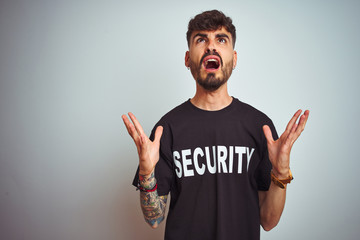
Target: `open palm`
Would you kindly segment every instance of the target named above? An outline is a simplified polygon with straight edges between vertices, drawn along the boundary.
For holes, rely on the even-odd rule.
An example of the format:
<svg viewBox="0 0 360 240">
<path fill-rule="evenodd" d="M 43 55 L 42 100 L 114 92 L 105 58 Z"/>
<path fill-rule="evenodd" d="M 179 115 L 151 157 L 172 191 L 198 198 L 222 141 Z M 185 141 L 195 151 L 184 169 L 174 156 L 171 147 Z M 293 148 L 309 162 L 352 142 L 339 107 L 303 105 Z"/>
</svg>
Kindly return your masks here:
<svg viewBox="0 0 360 240">
<path fill-rule="evenodd" d="M 290 153 L 293 145 L 304 129 L 309 116 L 309 112 L 307 109 L 301 117 L 301 110 L 298 110 L 291 119 L 288 124 L 285 131 L 280 137 L 280 138 L 275 141 L 274 140 L 270 129 L 268 125 L 263 126 L 263 129 L 267 142 L 269 158 L 273 166 L 273 170 L 276 175 L 280 177 L 282 176 L 286 177 L 288 176 L 290 161 Z M 297 124 L 296 122 L 300 115 L 299 122 Z"/>
<path fill-rule="evenodd" d="M 147 175 L 151 174 L 155 167 L 155 166 L 159 160 L 159 156 L 160 140 L 162 135 L 163 129 L 162 125 L 156 128 L 154 141 L 152 141 L 147 137 L 142 128 L 140 124 L 136 118 L 132 113 L 129 113 L 129 118 L 130 116 L 131 122 L 126 115 L 123 115 L 122 118 L 129 134 L 132 138 L 137 148 L 138 153 L 139 157 L 139 174 L 143 175 Z"/>
</svg>

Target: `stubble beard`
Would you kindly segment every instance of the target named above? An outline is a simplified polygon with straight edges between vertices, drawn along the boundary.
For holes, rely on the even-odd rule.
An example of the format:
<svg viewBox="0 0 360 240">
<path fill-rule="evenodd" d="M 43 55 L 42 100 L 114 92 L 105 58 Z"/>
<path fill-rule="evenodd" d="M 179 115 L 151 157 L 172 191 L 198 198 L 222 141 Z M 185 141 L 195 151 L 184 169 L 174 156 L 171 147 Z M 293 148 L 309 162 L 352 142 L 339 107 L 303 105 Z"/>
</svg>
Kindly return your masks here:
<svg viewBox="0 0 360 240">
<path fill-rule="evenodd" d="M 196 81 L 201 87 L 210 92 L 216 91 L 217 90 L 223 85 L 227 82 L 231 75 L 232 71 L 232 61 L 230 61 L 224 65 L 221 66 L 221 68 L 222 76 L 216 77 L 216 73 L 207 73 L 206 77 L 205 78 L 201 76 L 201 64 L 194 67 L 190 67 L 192 72 L 193 76 L 197 76 Z M 194 66 L 194 63 L 192 63 L 191 66 Z"/>
</svg>

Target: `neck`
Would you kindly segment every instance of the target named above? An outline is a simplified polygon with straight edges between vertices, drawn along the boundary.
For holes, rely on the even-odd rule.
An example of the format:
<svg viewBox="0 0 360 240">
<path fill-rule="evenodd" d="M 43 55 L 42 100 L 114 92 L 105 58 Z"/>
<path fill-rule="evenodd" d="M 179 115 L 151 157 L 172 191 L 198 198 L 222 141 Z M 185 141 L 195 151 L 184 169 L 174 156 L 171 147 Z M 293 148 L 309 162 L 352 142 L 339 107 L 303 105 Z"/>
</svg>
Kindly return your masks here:
<svg viewBox="0 0 360 240">
<path fill-rule="evenodd" d="M 192 104 L 201 109 L 209 111 L 215 111 L 220 110 L 226 107 L 231 104 L 232 100 L 232 97 L 228 94 L 227 87 L 227 83 L 225 83 L 225 84 L 215 91 L 210 92 L 204 89 L 200 86 L 197 83 L 196 89 L 196 93 L 194 97 L 190 100 Z"/>
</svg>

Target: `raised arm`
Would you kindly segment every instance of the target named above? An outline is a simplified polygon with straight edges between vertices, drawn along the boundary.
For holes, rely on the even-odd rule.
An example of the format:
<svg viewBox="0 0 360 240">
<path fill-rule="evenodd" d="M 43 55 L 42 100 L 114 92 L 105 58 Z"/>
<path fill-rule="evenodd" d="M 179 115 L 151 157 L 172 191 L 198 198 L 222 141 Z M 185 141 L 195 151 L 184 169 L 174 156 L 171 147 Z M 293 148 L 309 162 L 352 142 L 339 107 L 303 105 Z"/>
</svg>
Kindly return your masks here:
<svg viewBox="0 0 360 240">
<path fill-rule="evenodd" d="M 269 157 L 273 167 L 272 170 L 272 174 L 278 179 L 286 179 L 290 177 L 290 153 L 293 145 L 304 129 L 310 112 L 307 109 L 302 116 L 301 114 L 301 110 L 298 110 L 289 122 L 284 132 L 278 140 L 274 141 L 269 127 L 264 125 L 263 129 L 267 142 Z M 286 190 L 286 184 L 284 184 L 284 188 L 281 188 L 272 181 L 268 191 L 259 191 L 260 217 L 261 224 L 264 229 L 268 231 L 275 227 L 279 221 L 285 204 Z"/>
<path fill-rule="evenodd" d="M 129 134 L 132 138 L 137 148 L 139 159 L 139 179 L 140 199 L 141 207 L 146 221 L 152 228 L 156 228 L 164 218 L 167 196 L 159 196 L 157 190 L 156 177 L 155 179 L 154 170 L 159 159 L 160 140 L 164 129 L 160 126 L 156 129 L 154 141 L 152 141 L 147 137 L 135 116 L 131 113 L 129 113 L 130 121 L 125 114 L 122 118 Z"/>
</svg>

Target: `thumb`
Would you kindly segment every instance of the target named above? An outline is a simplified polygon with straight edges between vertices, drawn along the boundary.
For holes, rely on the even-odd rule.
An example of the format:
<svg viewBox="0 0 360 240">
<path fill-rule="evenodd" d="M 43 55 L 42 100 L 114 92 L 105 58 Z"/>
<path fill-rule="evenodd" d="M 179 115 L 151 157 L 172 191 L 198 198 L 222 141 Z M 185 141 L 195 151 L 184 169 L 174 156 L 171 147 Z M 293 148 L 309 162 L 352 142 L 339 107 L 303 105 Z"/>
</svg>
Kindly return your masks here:
<svg viewBox="0 0 360 240">
<path fill-rule="evenodd" d="M 270 127 L 268 125 L 264 125 L 263 127 L 263 131 L 268 143 L 272 143 L 274 141 Z"/>
<path fill-rule="evenodd" d="M 156 129 L 155 133 L 154 142 L 159 143 L 163 132 L 163 128 L 162 126 L 158 126 Z"/>
</svg>

